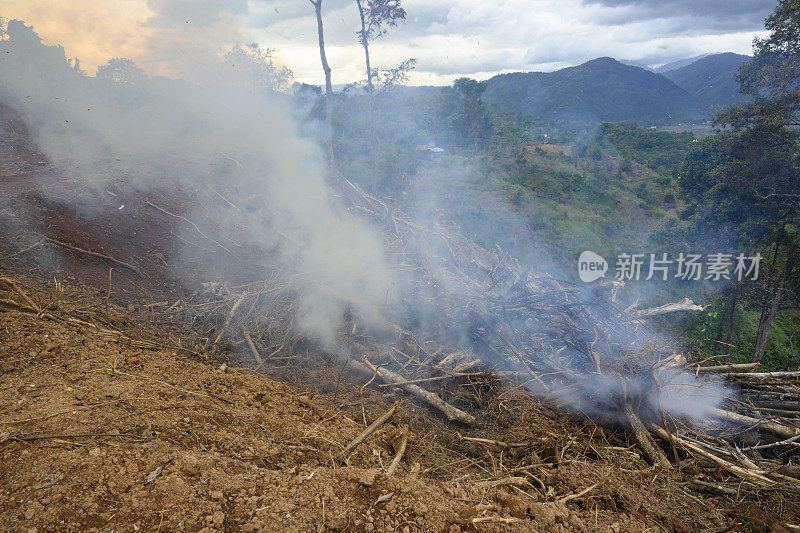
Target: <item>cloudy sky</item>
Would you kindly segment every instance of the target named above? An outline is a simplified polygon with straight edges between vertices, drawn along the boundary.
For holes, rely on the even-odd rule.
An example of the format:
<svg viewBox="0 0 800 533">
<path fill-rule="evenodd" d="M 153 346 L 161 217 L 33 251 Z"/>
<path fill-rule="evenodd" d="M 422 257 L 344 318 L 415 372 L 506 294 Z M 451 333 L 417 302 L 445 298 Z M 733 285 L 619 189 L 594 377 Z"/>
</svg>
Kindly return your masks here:
<svg viewBox="0 0 800 533">
<path fill-rule="evenodd" d="M 403 0 L 408 19 L 373 44 L 373 65 L 387 69 L 410 57 L 419 59 L 412 84 L 445 84 L 460 76 L 483 78 L 502 72 L 539 70 L 550 71 L 604 55 L 654 66 L 703 53 L 727 51 L 749 53 L 753 37 L 763 29 L 763 19 L 776 6 L 776 0 L 503 0 L 492 3 L 482 0 Z M 96 66 L 115 56 L 131 57 L 152 74 L 181 75 L 233 44 L 257 41 L 263 46 L 277 49 L 280 57 L 294 70 L 296 80 L 319 84 L 321 80 L 313 6 L 304 0 L 0 0 L 0 16 L 31 23 L 47 44 L 63 44 L 69 57 L 79 57 L 83 67 L 93 74 Z M 362 79 L 363 56 L 355 36 L 359 21 L 354 0 L 322 0 L 328 54 L 336 84 Z"/>
</svg>

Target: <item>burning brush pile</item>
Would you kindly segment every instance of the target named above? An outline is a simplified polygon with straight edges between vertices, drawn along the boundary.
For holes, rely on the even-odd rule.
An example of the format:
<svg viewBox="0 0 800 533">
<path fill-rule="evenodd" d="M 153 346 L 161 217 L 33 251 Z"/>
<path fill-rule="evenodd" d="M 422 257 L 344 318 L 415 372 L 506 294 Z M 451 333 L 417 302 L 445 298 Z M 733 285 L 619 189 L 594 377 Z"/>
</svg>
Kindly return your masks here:
<svg viewBox="0 0 800 533">
<path fill-rule="evenodd" d="M 336 363 L 341 373 L 355 374 L 368 385 L 394 386 L 442 413 L 448 420 L 469 425 L 478 423 L 466 390 L 479 379 L 503 380 L 560 409 L 628 432 L 649 464 L 666 469 L 689 460 L 716 473 L 720 483 L 705 488 L 729 493 L 743 481 L 755 486 L 797 490 L 800 486 L 800 469 L 791 465 L 800 435 L 800 372 L 748 373 L 755 365 L 704 367 L 690 364 L 680 349 L 646 324 L 646 316 L 701 309 L 687 300 L 648 310 L 624 309 L 614 301 L 621 284 L 612 282 L 580 287 L 525 268 L 501 248 L 488 251 L 442 224 L 424 226 L 413 220 L 412 215 L 370 195 L 343 177 L 341 191 L 350 206 L 384 228 L 385 246 L 399 258 L 394 268 L 408 280 L 402 303 L 392 313 L 388 331 L 366 328 L 355 314 L 348 313 L 334 344 L 318 343 L 297 332 L 296 323 L 301 312 L 302 296 L 291 276 L 277 270 L 270 278 L 241 286 L 209 282 L 189 301 L 178 302 L 167 311 L 187 314 L 202 336 L 201 350 L 214 352 L 239 351 L 248 355 L 258 369 L 298 357 L 324 357 Z"/>
</svg>

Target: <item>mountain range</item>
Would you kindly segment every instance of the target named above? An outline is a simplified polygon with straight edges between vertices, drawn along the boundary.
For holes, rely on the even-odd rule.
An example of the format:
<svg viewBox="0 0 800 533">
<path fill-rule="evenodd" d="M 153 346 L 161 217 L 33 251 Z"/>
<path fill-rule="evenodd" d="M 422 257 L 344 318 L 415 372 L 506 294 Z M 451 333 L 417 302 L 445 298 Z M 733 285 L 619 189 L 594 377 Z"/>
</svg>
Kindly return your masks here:
<svg viewBox="0 0 800 533">
<path fill-rule="evenodd" d="M 687 122 L 702 122 L 708 120 L 715 105 L 726 105 L 744 100 L 744 96 L 738 93 L 738 84 L 733 79 L 736 69 L 750 57 L 729 53 L 724 53 L 697 57 L 663 66 L 659 72 L 621 62 L 609 57 L 598 58 L 579 65 L 548 73 L 537 72 L 501 74 L 489 79 L 483 101 L 499 110 L 511 110 L 547 118 L 574 121 L 626 121 L 647 125 L 657 125 Z"/>
</svg>

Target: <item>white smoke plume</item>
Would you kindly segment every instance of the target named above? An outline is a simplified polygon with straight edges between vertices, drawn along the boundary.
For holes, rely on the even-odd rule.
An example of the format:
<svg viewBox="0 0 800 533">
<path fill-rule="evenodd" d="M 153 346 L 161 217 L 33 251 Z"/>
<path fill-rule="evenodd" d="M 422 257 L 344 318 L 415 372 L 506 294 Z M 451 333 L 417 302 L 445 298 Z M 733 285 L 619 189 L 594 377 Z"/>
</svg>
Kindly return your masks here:
<svg viewBox="0 0 800 533">
<path fill-rule="evenodd" d="M 290 273 L 303 297 L 300 330 L 331 347 L 346 308 L 373 325 L 381 325 L 380 308 L 394 291 L 392 276 L 384 261 L 380 235 L 335 205 L 325 180 L 325 168 L 317 142 L 300 138 L 285 96 L 251 90 L 217 57 L 208 58 L 202 73 L 203 85 L 138 75 L 122 84 L 111 80 L 88 77 L 68 68 L 63 48 L 43 46 L 32 29 L 15 20 L 8 24 L 8 38 L 0 43 L 0 97 L 23 116 L 38 145 L 53 162 L 101 185 L 115 173 L 124 173 L 145 190 L 163 185 L 163 168 L 173 169 L 172 175 L 190 174 L 192 180 L 219 184 L 234 178 L 240 189 L 254 193 L 266 203 L 257 213 L 241 213 L 242 221 L 248 228 L 248 244 L 277 252 L 278 267 Z M 234 172 L 215 171 L 215 163 L 223 156 L 237 163 Z M 88 203 L 80 209 L 93 209 Z"/>
</svg>

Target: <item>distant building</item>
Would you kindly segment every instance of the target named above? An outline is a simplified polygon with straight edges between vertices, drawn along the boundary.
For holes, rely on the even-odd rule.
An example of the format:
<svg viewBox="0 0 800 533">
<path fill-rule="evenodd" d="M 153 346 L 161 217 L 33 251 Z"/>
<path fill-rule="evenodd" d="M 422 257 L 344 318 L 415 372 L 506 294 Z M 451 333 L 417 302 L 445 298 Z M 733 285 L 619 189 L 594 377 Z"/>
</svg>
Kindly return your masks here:
<svg viewBox="0 0 800 533">
<path fill-rule="evenodd" d="M 431 139 L 418 141 L 416 147 L 417 158 L 427 160 L 434 162 L 441 162 L 442 156 L 445 151 L 443 148 L 437 146 L 435 140 Z"/>
</svg>

